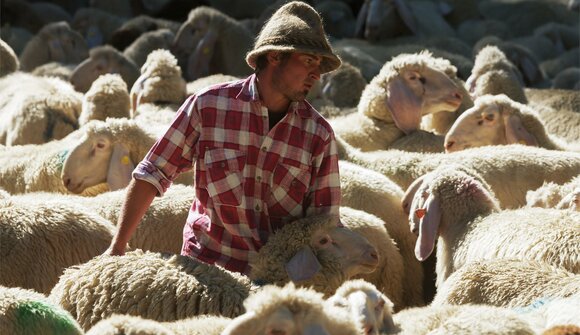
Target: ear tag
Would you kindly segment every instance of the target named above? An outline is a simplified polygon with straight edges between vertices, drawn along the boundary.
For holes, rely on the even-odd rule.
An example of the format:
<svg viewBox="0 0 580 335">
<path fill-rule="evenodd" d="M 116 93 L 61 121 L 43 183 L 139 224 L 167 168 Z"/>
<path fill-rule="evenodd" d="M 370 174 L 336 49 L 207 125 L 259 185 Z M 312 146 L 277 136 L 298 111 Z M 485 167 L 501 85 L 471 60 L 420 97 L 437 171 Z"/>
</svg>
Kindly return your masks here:
<svg viewBox="0 0 580 335">
<path fill-rule="evenodd" d="M 524 140 L 522 139 L 518 141 L 518 143 L 523 145 L 527 145 L 527 142 Z"/>
<path fill-rule="evenodd" d="M 426 213 L 426 209 L 416 209 L 415 211 L 415 215 L 420 219 L 424 217 Z"/>
<path fill-rule="evenodd" d="M 128 165 L 130 162 L 129 156 L 125 155 L 124 154 L 121 158 L 121 164 L 126 165 Z"/>
</svg>

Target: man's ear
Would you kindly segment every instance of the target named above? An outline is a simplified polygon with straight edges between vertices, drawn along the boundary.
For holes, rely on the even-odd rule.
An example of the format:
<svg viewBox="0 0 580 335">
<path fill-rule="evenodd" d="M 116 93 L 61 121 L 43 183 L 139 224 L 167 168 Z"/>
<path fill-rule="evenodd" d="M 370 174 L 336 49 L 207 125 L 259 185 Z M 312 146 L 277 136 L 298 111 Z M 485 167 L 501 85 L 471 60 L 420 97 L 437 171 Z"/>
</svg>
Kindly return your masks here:
<svg viewBox="0 0 580 335">
<path fill-rule="evenodd" d="M 278 65 L 280 62 L 280 52 L 275 51 L 271 51 L 267 53 L 267 58 L 270 64 Z"/>
</svg>

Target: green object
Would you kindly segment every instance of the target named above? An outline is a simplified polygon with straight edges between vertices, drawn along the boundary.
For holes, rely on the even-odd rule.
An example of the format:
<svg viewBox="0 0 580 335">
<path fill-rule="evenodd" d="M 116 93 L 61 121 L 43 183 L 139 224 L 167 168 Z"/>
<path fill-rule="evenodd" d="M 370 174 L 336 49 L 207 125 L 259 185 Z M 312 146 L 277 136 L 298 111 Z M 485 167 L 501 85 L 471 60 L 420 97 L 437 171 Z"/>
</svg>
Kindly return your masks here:
<svg viewBox="0 0 580 335">
<path fill-rule="evenodd" d="M 52 306 L 43 302 L 37 301 L 28 301 L 19 305 L 15 310 L 15 312 L 17 323 L 20 329 L 23 330 L 23 334 L 38 334 L 40 330 L 44 334 L 80 334 L 75 321 L 70 316 L 62 311 L 57 310 Z"/>
</svg>

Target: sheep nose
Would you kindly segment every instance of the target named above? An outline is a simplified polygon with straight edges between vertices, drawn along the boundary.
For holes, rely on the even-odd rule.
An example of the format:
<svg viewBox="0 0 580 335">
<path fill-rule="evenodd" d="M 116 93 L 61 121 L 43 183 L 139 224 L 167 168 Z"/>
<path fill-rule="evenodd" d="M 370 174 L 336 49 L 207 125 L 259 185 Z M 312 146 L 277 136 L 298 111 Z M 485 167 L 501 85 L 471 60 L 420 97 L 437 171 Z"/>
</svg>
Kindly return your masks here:
<svg viewBox="0 0 580 335">
<path fill-rule="evenodd" d="M 378 260 L 378 256 L 377 252 L 373 250 L 373 251 L 370 252 L 371 259 L 372 258 L 376 260 Z"/>
<path fill-rule="evenodd" d="M 454 98 L 459 99 L 457 100 L 461 101 L 463 97 L 461 93 L 457 92 L 456 92 L 453 94 Z"/>
<path fill-rule="evenodd" d="M 455 143 L 456 142 L 452 140 L 448 140 L 447 142 L 446 140 L 444 146 L 446 151 L 449 151 Z"/>
<path fill-rule="evenodd" d="M 404 211 L 404 213 L 406 213 L 408 215 L 410 211 L 409 210 L 409 202 L 406 201 L 402 203 L 402 207 Z"/>
</svg>

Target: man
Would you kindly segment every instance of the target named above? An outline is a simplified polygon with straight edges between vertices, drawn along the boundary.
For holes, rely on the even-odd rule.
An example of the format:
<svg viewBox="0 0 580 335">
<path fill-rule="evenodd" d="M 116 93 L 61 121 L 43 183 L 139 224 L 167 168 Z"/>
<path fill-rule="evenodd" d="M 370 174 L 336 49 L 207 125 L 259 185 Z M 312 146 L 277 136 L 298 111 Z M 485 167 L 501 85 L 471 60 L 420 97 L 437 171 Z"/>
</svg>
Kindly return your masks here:
<svg viewBox="0 0 580 335">
<path fill-rule="evenodd" d="M 263 27 L 252 51 L 247 54 L 246 60 L 256 73 L 244 80 L 213 86 L 187 99 L 180 109 L 169 130 L 154 146 L 134 171 L 118 223 L 118 230 L 107 253 L 113 255 L 122 255 L 129 239 L 156 195 L 162 195 L 178 174 L 195 166 L 195 180 L 196 198 L 193 203 L 185 226 L 182 253 L 207 263 L 220 265 L 235 272 L 249 273 L 248 258 L 262 247 L 272 233 L 293 219 L 323 213 L 338 214 L 340 191 L 337 150 L 334 135 L 330 126 L 304 99 L 321 74 L 336 69 L 341 61 L 332 51 L 324 32 L 320 17 L 313 8 L 303 2 L 291 2 L 280 8 Z"/>
</svg>

